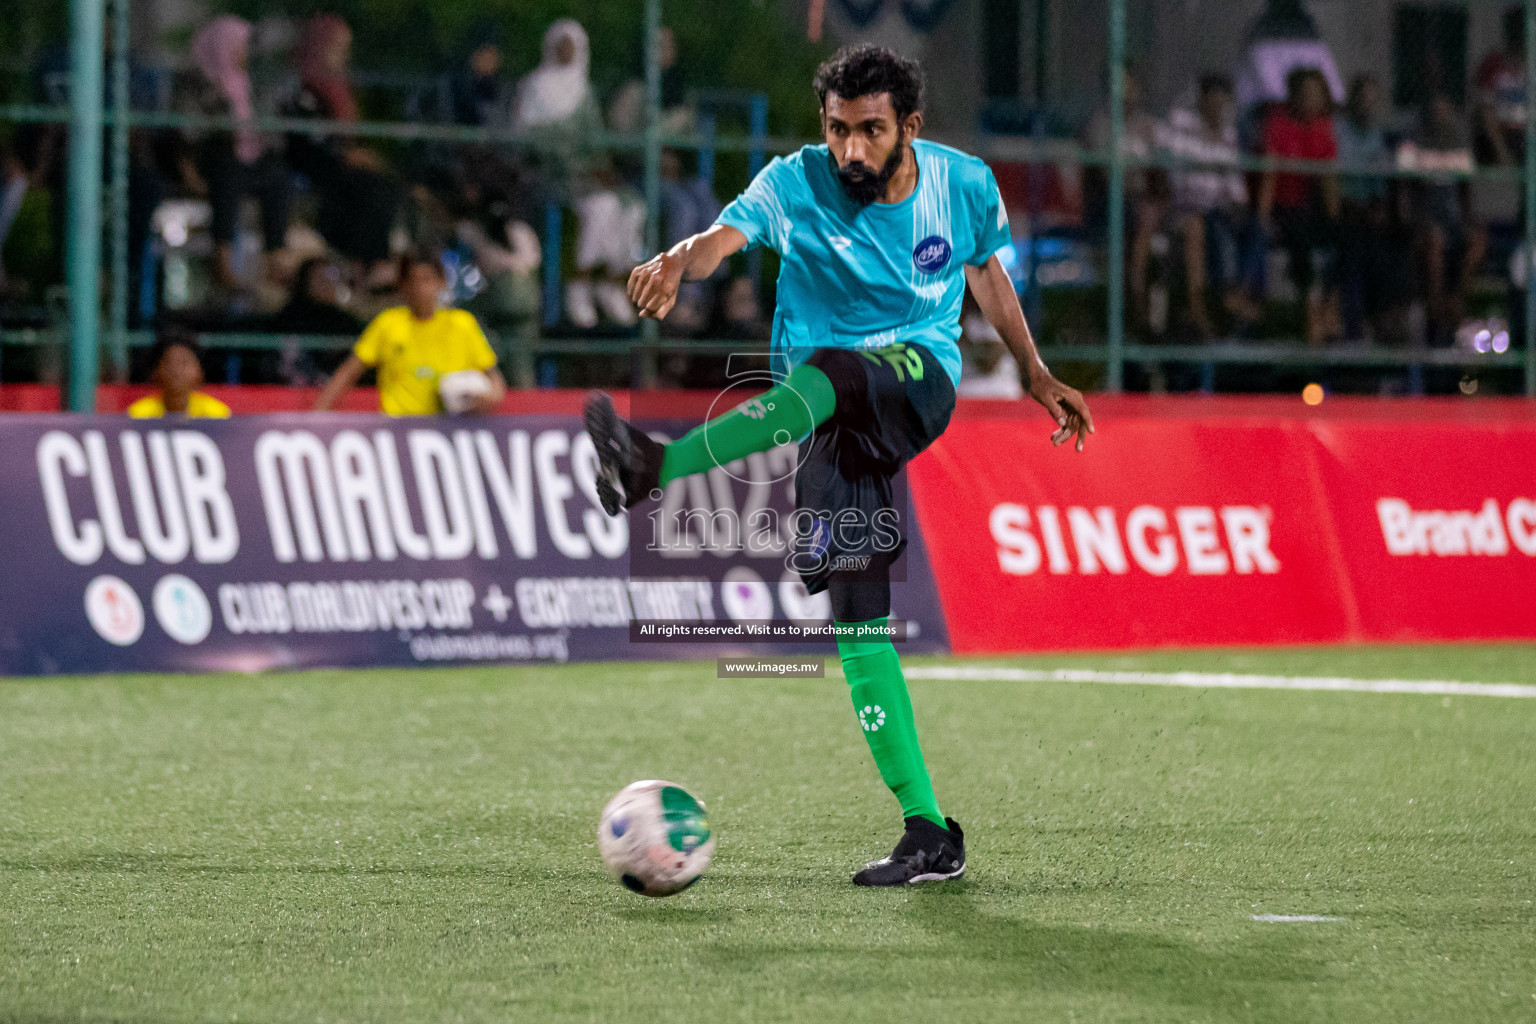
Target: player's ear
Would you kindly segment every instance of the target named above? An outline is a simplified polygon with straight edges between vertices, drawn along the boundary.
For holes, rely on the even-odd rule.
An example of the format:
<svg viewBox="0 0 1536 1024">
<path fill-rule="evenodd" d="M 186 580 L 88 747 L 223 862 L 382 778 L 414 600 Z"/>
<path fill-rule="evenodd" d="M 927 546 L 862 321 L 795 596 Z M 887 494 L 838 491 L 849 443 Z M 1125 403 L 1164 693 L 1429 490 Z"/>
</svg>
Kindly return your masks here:
<svg viewBox="0 0 1536 1024">
<path fill-rule="evenodd" d="M 923 123 L 923 115 L 921 111 L 914 111 L 905 118 L 902 125 L 902 131 L 905 141 L 910 142 L 918 136 Z"/>
</svg>

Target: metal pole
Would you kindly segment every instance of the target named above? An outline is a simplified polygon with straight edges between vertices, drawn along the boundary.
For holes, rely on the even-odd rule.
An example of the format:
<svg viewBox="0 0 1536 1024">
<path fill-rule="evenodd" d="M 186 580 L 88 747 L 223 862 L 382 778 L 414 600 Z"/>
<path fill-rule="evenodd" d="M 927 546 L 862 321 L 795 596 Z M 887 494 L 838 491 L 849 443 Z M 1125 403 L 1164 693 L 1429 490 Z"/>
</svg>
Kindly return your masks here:
<svg viewBox="0 0 1536 1024">
<path fill-rule="evenodd" d="M 101 209 L 103 54 L 104 0 L 71 0 L 72 43 L 71 53 L 67 239 L 66 277 L 70 326 L 70 348 L 69 409 L 75 412 L 94 412 L 98 371 L 99 272 L 101 241 Z"/>
<path fill-rule="evenodd" d="M 113 121 L 111 137 L 110 222 L 110 263 L 111 273 L 110 306 L 111 340 L 114 376 L 120 383 L 128 380 L 129 257 L 128 246 L 129 184 L 129 65 L 131 0 L 114 0 L 112 81 Z"/>
<path fill-rule="evenodd" d="M 1124 98 L 1125 94 L 1126 0 L 1109 0 L 1109 75 L 1110 133 L 1108 219 L 1108 391 L 1119 394 L 1124 388 L 1124 337 L 1125 219 L 1124 215 L 1125 171 L 1122 144 L 1125 127 Z"/>
<path fill-rule="evenodd" d="M 1526 261 L 1525 313 L 1524 318 L 1525 350 L 1525 396 L 1536 398 L 1536 0 L 1527 0 L 1525 7 L 1525 99 L 1524 216 Z"/>
<path fill-rule="evenodd" d="M 661 78 L 659 38 L 662 21 L 662 0 L 646 0 L 644 49 L 645 69 L 645 119 L 644 182 L 646 209 L 645 246 L 648 254 L 657 253 L 660 247 L 660 182 Z M 641 321 L 643 347 L 637 371 L 636 385 L 645 389 L 656 385 L 656 352 L 654 347 L 659 337 L 658 323 L 653 319 L 646 319 Z"/>
</svg>

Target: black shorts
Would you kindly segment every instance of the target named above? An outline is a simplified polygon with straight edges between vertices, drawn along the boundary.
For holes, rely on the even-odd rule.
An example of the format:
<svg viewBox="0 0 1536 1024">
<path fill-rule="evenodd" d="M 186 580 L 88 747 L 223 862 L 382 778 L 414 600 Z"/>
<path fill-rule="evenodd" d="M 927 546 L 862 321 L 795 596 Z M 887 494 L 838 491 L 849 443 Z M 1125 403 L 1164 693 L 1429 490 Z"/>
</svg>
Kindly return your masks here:
<svg viewBox="0 0 1536 1024">
<path fill-rule="evenodd" d="M 890 566 L 904 550 L 912 512 L 905 492 L 903 466 L 943 434 L 955 407 L 955 391 L 948 374 L 926 347 L 913 343 L 896 343 L 876 350 L 818 349 L 805 361 L 828 376 L 836 396 L 835 414 L 812 433 L 797 472 L 794 565 L 811 594 L 829 589 L 836 621 L 863 621 L 889 615 Z"/>
</svg>

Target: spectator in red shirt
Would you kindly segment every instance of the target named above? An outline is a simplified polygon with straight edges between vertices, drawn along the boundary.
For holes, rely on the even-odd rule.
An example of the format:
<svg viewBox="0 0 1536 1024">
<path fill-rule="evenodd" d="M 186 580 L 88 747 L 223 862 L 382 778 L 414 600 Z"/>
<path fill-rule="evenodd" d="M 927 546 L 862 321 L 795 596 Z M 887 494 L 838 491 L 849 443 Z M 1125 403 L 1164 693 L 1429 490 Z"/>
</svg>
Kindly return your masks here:
<svg viewBox="0 0 1536 1024">
<path fill-rule="evenodd" d="M 1269 171 L 1261 177 L 1257 213 L 1266 230 L 1287 251 L 1290 276 L 1305 304 L 1308 343 L 1318 344 L 1340 332 L 1337 291 L 1330 269 L 1319 283 L 1314 268 L 1314 253 L 1322 254 L 1325 267 L 1332 259 L 1340 210 L 1340 195 L 1336 176 Z M 1297 68 L 1287 77 L 1288 102 L 1272 111 L 1263 124 L 1262 137 L 1264 156 L 1306 160 L 1335 160 L 1337 149 L 1331 113 L 1332 100 L 1326 79 L 1316 68 Z"/>
</svg>

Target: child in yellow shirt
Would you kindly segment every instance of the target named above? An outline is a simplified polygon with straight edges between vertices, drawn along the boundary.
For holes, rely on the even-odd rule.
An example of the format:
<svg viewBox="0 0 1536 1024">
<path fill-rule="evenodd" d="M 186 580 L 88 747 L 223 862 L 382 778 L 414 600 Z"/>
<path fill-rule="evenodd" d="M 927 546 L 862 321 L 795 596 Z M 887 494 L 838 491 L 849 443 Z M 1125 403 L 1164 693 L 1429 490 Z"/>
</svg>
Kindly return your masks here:
<svg viewBox="0 0 1536 1024">
<path fill-rule="evenodd" d="M 204 383 L 201 353 L 195 335 L 180 326 L 166 326 L 161 329 L 151 354 L 152 368 L 151 381 L 158 390 L 136 401 L 129 406 L 126 414 L 135 418 L 156 418 L 170 415 L 194 418 L 229 418 L 232 410 L 222 402 L 196 389 Z"/>
<path fill-rule="evenodd" d="M 391 416 L 432 415 L 443 411 L 438 389 L 440 378 L 465 369 L 485 372 L 493 384 L 489 392 L 476 401 L 473 412 L 491 413 L 505 395 L 505 382 L 497 366 L 497 358 L 475 318 L 467 311 L 441 308 L 440 302 L 447 283 L 443 267 L 435 252 L 417 251 L 401 257 L 399 288 L 406 304 L 383 311 L 367 326 L 350 355 L 326 385 L 316 403 L 317 412 L 332 409 L 370 367 L 376 367 L 381 410 Z"/>
</svg>

